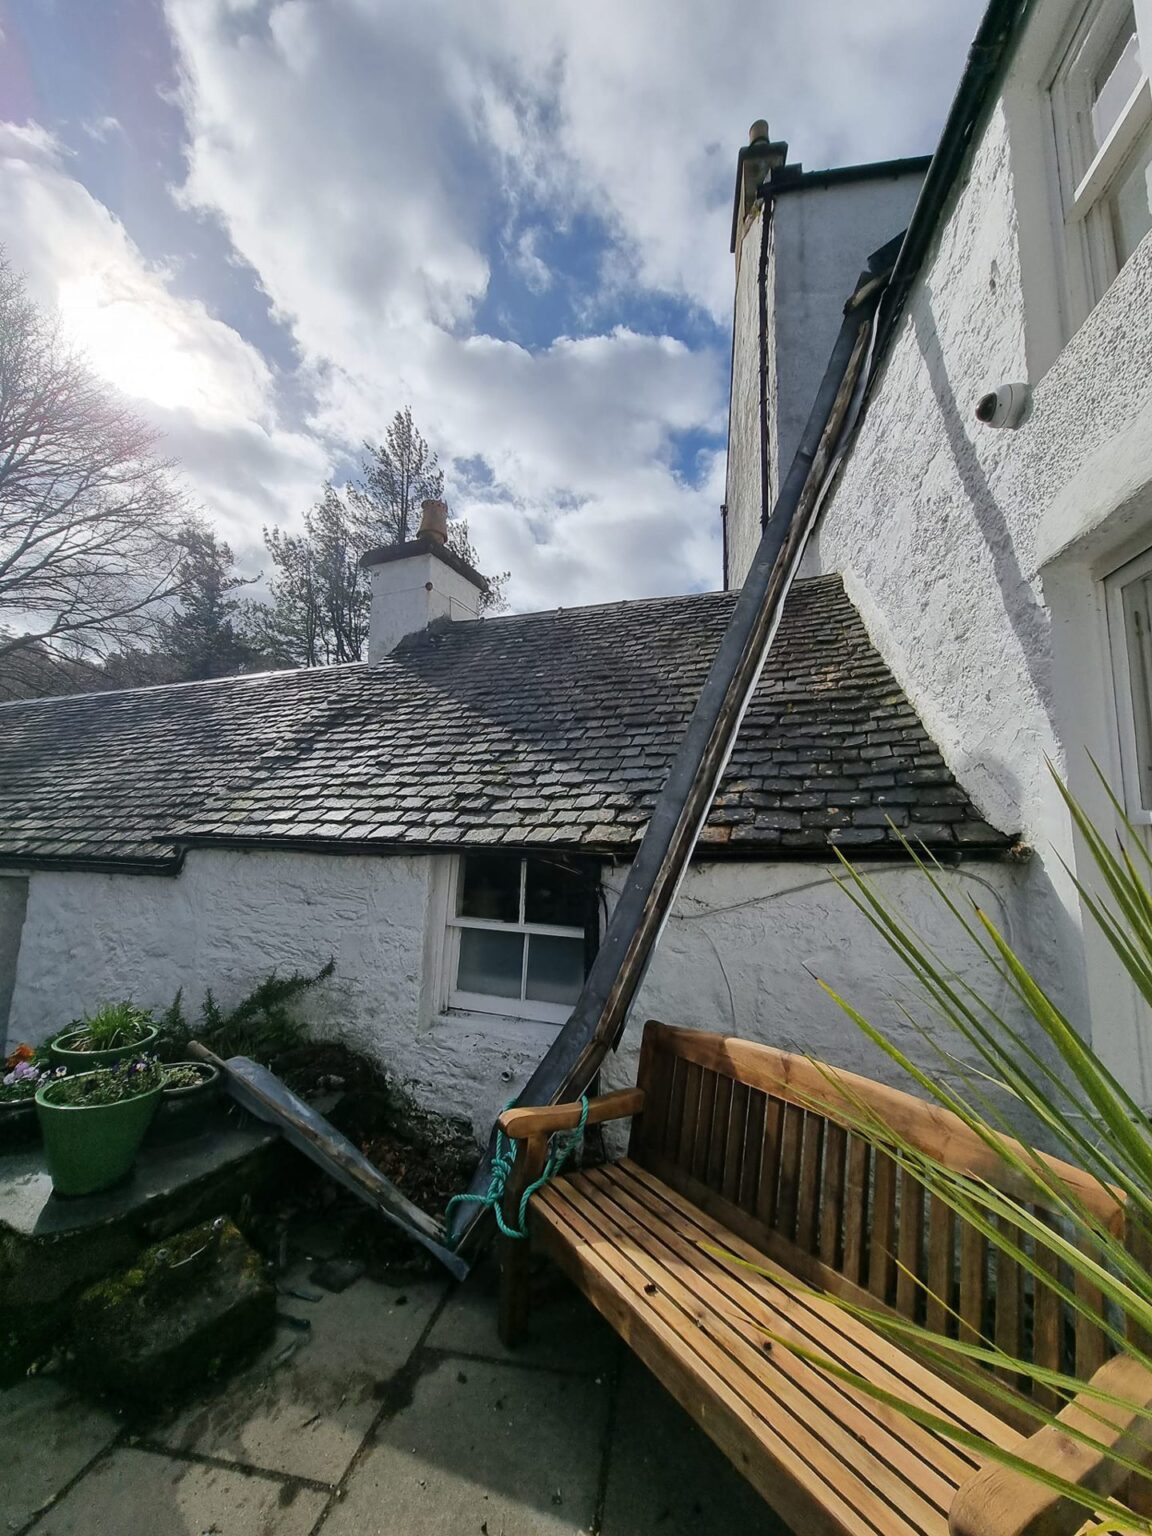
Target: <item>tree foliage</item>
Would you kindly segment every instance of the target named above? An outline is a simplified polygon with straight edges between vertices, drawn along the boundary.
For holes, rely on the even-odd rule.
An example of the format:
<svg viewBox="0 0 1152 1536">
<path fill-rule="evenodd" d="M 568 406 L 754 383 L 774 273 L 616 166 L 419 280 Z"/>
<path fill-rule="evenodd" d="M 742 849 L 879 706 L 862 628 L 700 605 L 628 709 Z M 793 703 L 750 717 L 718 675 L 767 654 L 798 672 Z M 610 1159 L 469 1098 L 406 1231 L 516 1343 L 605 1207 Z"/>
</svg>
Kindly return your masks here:
<svg viewBox="0 0 1152 1536">
<path fill-rule="evenodd" d="M 185 513 L 166 464 L 156 456 L 157 434 L 133 413 L 62 338 L 56 320 L 31 301 L 25 280 L 0 259 L 0 658 L 34 648 L 43 660 L 96 657 L 139 636 L 173 589 L 181 554 L 178 535 Z"/>
<path fill-rule="evenodd" d="M 367 443 L 359 477 L 341 493 L 329 483 L 305 517 L 303 532 L 291 535 L 278 528 L 264 528 L 264 539 L 273 567 L 270 604 L 250 604 L 246 618 L 250 641 L 278 664 L 308 667 L 362 660 L 366 653 L 370 611 L 370 586 L 359 560 L 368 550 L 410 542 L 419 532 L 422 501 L 443 497 L 443 472 L 407 408 L 396 413 L 381 443 Z M 475 568 L 477 558 L 464 519 L 449 522 L 449 547 Z M 503 608 L 507 573 L 488 578 L 489 590 L 480 600 L 481 612 Z"/>
</svg>

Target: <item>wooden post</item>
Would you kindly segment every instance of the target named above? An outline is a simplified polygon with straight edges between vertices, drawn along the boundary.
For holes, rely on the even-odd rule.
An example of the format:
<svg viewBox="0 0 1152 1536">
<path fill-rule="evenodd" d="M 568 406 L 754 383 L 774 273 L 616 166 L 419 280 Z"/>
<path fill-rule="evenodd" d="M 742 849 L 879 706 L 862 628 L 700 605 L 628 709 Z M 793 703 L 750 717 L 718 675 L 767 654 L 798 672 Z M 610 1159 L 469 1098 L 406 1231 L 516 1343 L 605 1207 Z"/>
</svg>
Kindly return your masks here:
<svg viewBox="0 0 1152 1536">
<path fill-rule="evenodd" d="M 500 1281 L 499 1331 L 502 1341 L 512 1348 L 522 1340 L 526 1328 L 529 1305 L 529 1290 L 531 1247 L 529 1239 L 509 1238 L 501 1235 L 499 1247 L 501 1272 Z M 524 1190 L 541 1175 L 547 1158 L 548 1136 L 539 1132 L 519 1142 L 517 1158 L 505 1191 L 504 1216 L 510 1226 L 518 1226 L 520 1203 Z"/>
</svg>

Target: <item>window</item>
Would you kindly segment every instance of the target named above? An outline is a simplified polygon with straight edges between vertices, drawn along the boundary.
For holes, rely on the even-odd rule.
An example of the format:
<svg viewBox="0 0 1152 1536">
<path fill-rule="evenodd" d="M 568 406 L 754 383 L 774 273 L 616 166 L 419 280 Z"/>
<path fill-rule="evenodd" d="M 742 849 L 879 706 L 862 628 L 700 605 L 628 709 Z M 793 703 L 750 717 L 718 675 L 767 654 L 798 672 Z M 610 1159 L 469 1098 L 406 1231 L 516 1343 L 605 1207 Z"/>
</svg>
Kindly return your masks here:
<svg viewBox="0 0 1152 1536">
<path fill-rule="evenodd" d="M 594 945 L 597 919 L 592 868 L 554 858 L 500 854 L 462 856 L 457 868 L 449 915 L 448 944 L 449 1006 L 563 1024 L 579 995 L 586 972 L 590 931 Z"/>
<path fill-rule="evenodd" d="M 1108 625 L 1120 738 L 1125 805 L 1133 820 L 1152 824 L 1152 549 L 1108 577 L 1106 584 Z"/>
<path fill-rule="evenodd" d="M 1075 321 L 1083 318 L 1103 294 L 1152 224 L 1152 98 L 1147 63 L 1152 54 L 1152 36 L 1146 36 L 1145 0 L 1134 9 L 1131 0 L 1096 0 L 1079 22 L 1050 85 L 1065 236 L 1069 300 Z"/>
</svg>

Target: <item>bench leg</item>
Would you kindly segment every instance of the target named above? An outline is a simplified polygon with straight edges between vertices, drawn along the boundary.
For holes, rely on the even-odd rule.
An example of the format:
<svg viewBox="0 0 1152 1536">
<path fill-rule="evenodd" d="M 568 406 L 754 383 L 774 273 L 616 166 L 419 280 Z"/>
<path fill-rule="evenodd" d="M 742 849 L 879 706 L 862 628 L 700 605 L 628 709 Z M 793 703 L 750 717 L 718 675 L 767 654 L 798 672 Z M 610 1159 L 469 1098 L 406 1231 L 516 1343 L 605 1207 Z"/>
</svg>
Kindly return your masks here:
<svg viewBox="0 0 1152 1536">
<path fill-rule="evenodd" d="M 502 1340 L 509 1348 L 521 1341 L 526 1330 L 529 1305 L 530 1243 L 527 1239 L 508 1238 L 501 1235 L 500 1240 L 500 1285 L 499 1332 Z M 506 1220 L 512 1225 L 519 1220 L 519 1206 L 523 1191 L 541 1175 L 547 1156 L 547 1137 L 536 1133 L 519 1144 L 515 1164 L 507 1186 L 504 1207 Z"/>
<path fill-rule="evenodd" d="M 499 1336 L 507 1347 L 514 1347 L 523 1341 L 526 1332 L 530 1298 L 530 1246 L 527 1240 L 517 1240 L 500 1237 L 500 1252 Z"/>
</svg>

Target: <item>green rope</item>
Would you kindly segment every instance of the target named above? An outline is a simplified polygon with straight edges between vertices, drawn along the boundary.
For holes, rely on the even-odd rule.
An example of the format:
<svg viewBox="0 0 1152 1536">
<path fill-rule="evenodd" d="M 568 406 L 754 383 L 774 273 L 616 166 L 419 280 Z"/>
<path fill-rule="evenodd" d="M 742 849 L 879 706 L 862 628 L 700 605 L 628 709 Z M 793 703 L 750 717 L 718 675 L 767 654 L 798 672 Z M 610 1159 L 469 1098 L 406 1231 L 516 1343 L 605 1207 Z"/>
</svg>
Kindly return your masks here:
<svg viewBox="0 0 1152 1536">
<path fill-rule="evenodd" d="M 530 1198 L 557 1175 L 583 1136 L 586 1128 L 589 1106 L 588 1095 L 581 1095 L 581 1114 L 577 1125 L 570 1134 L 555 1133 L 550 1140 L 550 1150 L 541 1175 L 525 1189 L 521 1197 L 517 1218 L 519 1227 L 512 1226 L 505 1218 L 503 1210 L 504 1195 L 516 1161 L 517 1142 L 509 1137 L 498 1126 L 489 1187 L 485 1194 L 462 1193 L 450 1199 L 445 1214 L 445 1228 L 449 1225 L 452 1211 L 458 1204 L 477 1204 L 492 1208 L 500 1231 L 504 1236 L 515 1239 L 527 1238 L 526 1215 Z M 510 1101 L 504 1109 L 512 1108 L 516 1101 Z"/>
</svg>

